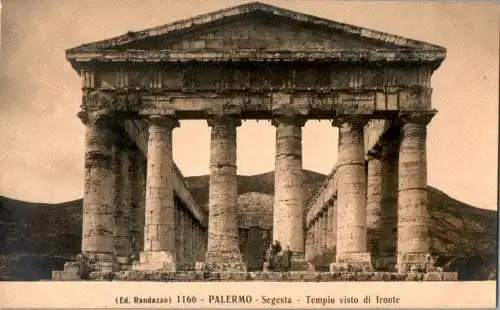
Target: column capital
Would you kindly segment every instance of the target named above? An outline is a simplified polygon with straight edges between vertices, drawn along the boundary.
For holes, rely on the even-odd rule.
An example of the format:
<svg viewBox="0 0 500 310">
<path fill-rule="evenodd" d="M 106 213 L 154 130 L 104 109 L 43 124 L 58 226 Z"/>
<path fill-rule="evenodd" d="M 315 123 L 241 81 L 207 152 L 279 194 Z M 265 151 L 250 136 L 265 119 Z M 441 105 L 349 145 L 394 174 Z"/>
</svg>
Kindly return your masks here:
<svg viewBox="0 0 500 310">
<path fill-rule="evenodd" d="M 223 125 L 230 126 L 238 127 L 242 125 L 241 119 L 237 118 L 233 116 L 225 115 L 212 115 L 207 117 L 207 125 L 211 127 Z"/>
<path fill-rule="evenodd" d="M 332 120 L 332 126 L 337 127 L 341 127 L 345 125 L 343 124 L 347 124 L 354 125 L 362 127 L 367 124 L 371 117 L 367 115 L 349 115 L 345 116 L 342 116 Z"/>
<path fill-rule="evenodd" d="M 107 111 L 101 110 L 102 111 L 89 112 L 84 110 L 77 112 L 77 116 L 82 122 L 82 123 L 88 126 L 100 125 L 104 125 L 108 124 L 112 122 L 114 118 L 112 114 Z"/>
<path fill-rule="evenodd" d="M 407 123 L 411 123 L 421 125 L 428 125 L 432 118 L 437 114 L 437 110 L 434 110 L 430 111 L 419 112 L 405 113 L 401 113 L 399 116 L 400 121 L 404 124 Z"/>
<path fill-rule="evenodd" d="M 280 125 L 281 124 L 288 124 L 295 125 L 299 127 L 303 127 L 307 121 L 307 117 L 294 115 L 292 116 L 278 116 L 274 117 L 271 121 L 271 124 L 276 127 Z"/>
<path fill-rule="evenodd" d="M 157 115 L 151 115 L 146 118 L 146 122 L 147 122 L 149 126 L 154 125 L 167 128 L 168 129 L 173 129 L 177 127 L 181 127 L 179 121 L 175 118 L 171 116 Z"/>
</svg>

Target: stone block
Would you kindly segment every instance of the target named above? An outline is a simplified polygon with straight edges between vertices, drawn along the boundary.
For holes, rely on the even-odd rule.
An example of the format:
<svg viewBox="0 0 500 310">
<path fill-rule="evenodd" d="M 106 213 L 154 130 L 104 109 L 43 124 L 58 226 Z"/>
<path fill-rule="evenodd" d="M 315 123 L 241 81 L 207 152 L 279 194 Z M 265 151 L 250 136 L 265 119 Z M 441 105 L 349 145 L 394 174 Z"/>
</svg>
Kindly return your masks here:
<svg viewBox="0 0 500 310">
<path fill-rule="evenodd" d="M 436 272 L 428 272 L 423 275 L 423 280 L 426 281 L 442 281 L 443 279 L 442 273 Z"/>
<path fill-rule="evenodd" d="M 77 281 L 81 280 L 77 273 L 77 271 L 73 270 L 68 271 L 64 270 L 65 271 L 52 271 L 52 280 L 57 281 Z"/>
<path fill-rule="evenodd" d="M 302 259 L 296 259 L 292 258 L 291 265 L 290 269 L 294 271 L 310 271 L 312 266 L 314 271 L 314 266 L 311 264 Z"/>
<path fill-rule="evenodd" d="M 343 252 L 345 253 L 338 253 L 337 258 L 337 263 L 346 263 L 350 265 L 357 264 L 363 265 L 368 264 L 372 265 L 371 264 L 371 256 L 369 252 L 365 252 L 347 253 Z"/>
<path fill-rule="evenodd" d="M 402 281 L 406 280 L 407 276 L 408 275 L 404 273 L 400 273 L 392 272 L 391 274 L 390 272 L 390 277 L 389 281 Z"/>
<path fill-rule="evenodd" d="M 132 266 L 132 270 L 139 271 L 165 271 L 163 272 L 171 271 L 175 271 L 176 269 L 176 264 L 172 262 L 151 261 L 147 262 L 148 261 L 144 262 L 137 263 Z"/>
<path fill-rule="evenodd" d="M 95 272 L 91 272 L 89 277 L 91 280 L 102 281 L 108 281 L 113 279 L 114 274 L 113 272 L 109 272 L 93 271 Z"/>
<path fill-rule="evenodd" d="M 99 264 L 100 268 L 100 272 L 105 273 L 109 273 L 113 272 L 116 268 L 114 267 L 116 267 L 114 262 L 100 262 Z"/>
<path fill-rule="evenodd" d="M 360 272 L 358 273 L 357 274 L 357 281 L 367 281 L 371 280 L 373 273 L 369 272 Z"/>
<path fill-rule="evenodd" d="M 442 275 L 442 280 L 445 281 L 458 281 L 458 273 L 454 272 L 443 272 Z"/>
<path fill-rule="evenodd" d="M 371 274 L 370 279 L 372 281 L 384 281 L 384 274 L 386 273 L 380 272 L 375 272 Z"/>
<path fill-rule="evenodd" d="M 197 262 L 195 266 L 195 270 L 197 271 L 210 272 L 215 272 L 215 271 L 219 272 L 223 271 L 226 272 L 230 271 L 235 272 L 246 272 L 247 268 L 246 264 L 243 262 Z"/>
<path fill-rule="evenodd" d="M 66 262 L 64 265 L 64 271 L 71 272 L 78 272 L 80 267 L 79 268 L 79 264 L 76 262 Z"/>
<path fill-rule="evenodd" d="M 140 261 L 141 263 L 152 262 L 158 262 L 173 263 L 175 260 L 175 255 L 173 255 L 173 253 L 165 251 L 148 251 L 144 252 L 140 252 Z"/>
<path fill-rule="evenodd" d="M 406 281 L 422 281 L 424 278 L 424 274 L 419 272 L 410 272 L 406 274 Z"/>
</svg>

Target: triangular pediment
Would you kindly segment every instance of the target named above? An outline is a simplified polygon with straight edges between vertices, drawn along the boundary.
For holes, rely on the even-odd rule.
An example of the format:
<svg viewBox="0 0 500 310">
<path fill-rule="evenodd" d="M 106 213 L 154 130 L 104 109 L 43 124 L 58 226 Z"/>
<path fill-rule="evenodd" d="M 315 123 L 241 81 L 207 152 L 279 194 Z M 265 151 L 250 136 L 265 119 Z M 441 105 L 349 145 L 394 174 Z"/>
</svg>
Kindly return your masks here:
<svg viewBox="0 0 500 310">
<path fill-rule="evenodd" d="M 124 51 L 129 50 L 220 50 L 224 51 L 235 50 L 299 51 L 303 50 L 308 51 L 319 50 L 323 51 L 342 50 L 419 50 L 431 52 L 444 53 L 445 49 L 438 46 L 360 27 L 349 25 L 304 14 L 257 2 L 245 4 L 161 26 L 137 32 L 130 32 L 121 36 L 80 46 L 67 51 L 67 55 L 89 51 L 118 50 Z"/>
</svg>

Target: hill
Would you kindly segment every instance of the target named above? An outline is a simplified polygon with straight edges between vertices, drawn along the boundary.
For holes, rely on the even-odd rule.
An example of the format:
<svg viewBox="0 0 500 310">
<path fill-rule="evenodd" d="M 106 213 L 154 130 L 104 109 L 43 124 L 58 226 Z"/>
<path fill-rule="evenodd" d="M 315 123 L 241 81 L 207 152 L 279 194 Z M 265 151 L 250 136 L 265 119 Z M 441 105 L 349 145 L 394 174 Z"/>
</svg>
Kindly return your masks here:
<svg viewBox="0 0 500 310">
<path fill-rule="evenodd" d="M 29 203 L 0 196 L 0 279 L 9 280 L 13 279 L 32 280 L 50 278 L 50 270 L 61 269 L 65 261 L 71 260 L 80 251 L 82 218 L 82 199 L 58 204 Z M 497 212 L 473 207 L 456 200 L 434 188 L 429 188 L 430 212 L 430 227 L 431 249 L 442 257 L 441 265 L 447 263 L 449 268 L 465 268 L 469 271 L 470 267 L 462 258 L 470 261 L 469 257 L 473 257 L 481 266 L 496 267 L 497 247 Z M 249 204 L 260 193 L 272 197 L 274 193 L 274 172 L 250 176 L 238 176 L 239 209 Z M 208 205 L 208 175 L 185 178 L 194 198 L 202 205 Z M 316 191 L 325 179 L 325 175 L 310 171 L 304 171 L 304 185 L 307 199 Z M 259 205 L 272 204 L 272 198 L 259 199 Z"/>
</svg>

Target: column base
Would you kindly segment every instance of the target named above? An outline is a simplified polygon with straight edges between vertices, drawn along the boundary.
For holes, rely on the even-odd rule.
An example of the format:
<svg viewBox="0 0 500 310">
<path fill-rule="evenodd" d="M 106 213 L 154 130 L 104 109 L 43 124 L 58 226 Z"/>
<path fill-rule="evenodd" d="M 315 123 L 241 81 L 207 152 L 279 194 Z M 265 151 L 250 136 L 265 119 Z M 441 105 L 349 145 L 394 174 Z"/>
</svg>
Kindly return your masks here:
<svg viewBox="0 0 500 310">
<path fill-rule="evenodd" d="M 208 272 L 245 272 L 247 271 L 247 267 L 246 263 L 242 262 L 197 262 L 195 266 L 195 270 L 197 271 Z"/>
<path fill-rule="evenodd" d="M 82 273 L 86 273 L 86 271 L 91 272 L 102 272 L 107 273 L 117 271 L 119 267 L 113 254 L 93 253 L 82 253 L 77 256 L 77 262 L 81 267 L 83 269 L 89 269 L 87 270 L 81 270 Z"/>
<path fill-rule="evenodd" d="M 117 264 L 120 271 L 127 270 L 128 270 L 131 268 L 133 260 L 132 261 L 132 257 L 122 256 L 117 256 L 116 259 Z"/>
<path fill-rule="evenodd" d="M 62 270 L 56 270 L 52 271 L 52 280 L 59 281 L 77 281 L 82 279 L 80 276 L 80 264 L 77 262 L 66 262 L 64 265 L 64 269 Z"/>
<path fill-rule="evenodd" d="M 336 258 L 336 262 L 330 264 L 330 272 L 347 271 L 364 271 L 366 272 L 374 270 L 371 261 L 371 254 L 368 252 L 351 252 L 349 253 L 338 253 Z"/>
<path fill-rule="evenodd" d="M 434 266 L 433 258 L 429 253 L 419 252 L 414 252 L 412 253 L 398 253 L 397 258 L 397 268 L 398 272 L 431 272 L 437 270 Z"/>
<path fill-rule="evenodd" d="M 304 254 L 300 253 L 293 253 L 291 258 L 291 262 L 290 271 L 308 271 L 315 270 L 315 266 L 311 264 L 305 260 Z"/>
<path fill-rule="evenodd" d="M 163 251 L 150 251 L 146 252 L 140 252 L 140 257 L 139 262 L 135 262 L 132 266 L 132 270 L 141 271 L 176 271 L 176 264 L 174 260 L 174 256 L 171 252 Z"/>
<path fill-rule="evenodd" d="M 384 271 L 395 272 L 397 269 L 397 261 L 396 257 L 392 256 L 382 256 L 384 257 L 379 257 L 375 259 L 373 264 L 374 266 L 375 271 Z"/>
</svg>

